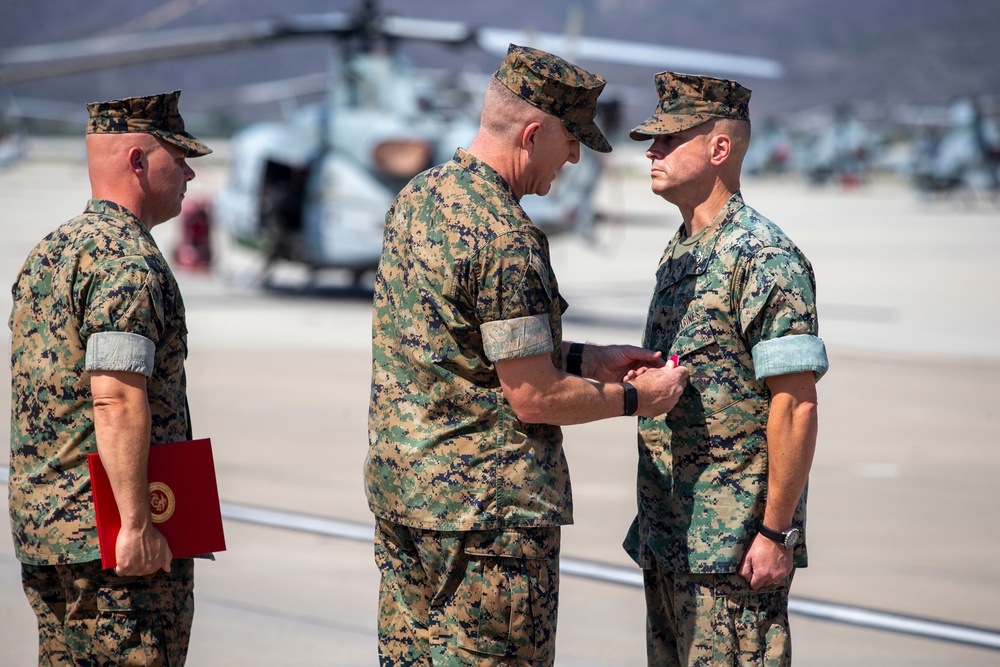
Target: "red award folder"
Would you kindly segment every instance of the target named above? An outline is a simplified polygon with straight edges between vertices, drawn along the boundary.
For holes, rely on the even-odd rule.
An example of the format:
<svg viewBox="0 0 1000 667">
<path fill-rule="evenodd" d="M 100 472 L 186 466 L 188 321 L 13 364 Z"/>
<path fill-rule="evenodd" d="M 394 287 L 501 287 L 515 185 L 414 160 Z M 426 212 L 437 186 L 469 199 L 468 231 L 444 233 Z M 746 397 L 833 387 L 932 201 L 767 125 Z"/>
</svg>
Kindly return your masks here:
<svg viewBox="0 0 1000 667">
<path fill-rule="evenodd" d="M 201 439 L 151 446 L 149 451 L 148 476 L 152 516 L 155 526 L 166 538 L 174 557 L 187 557 L 226 550 L 220 506 L 210 439 Z M 116 540 L 121 527 L 121 518 L 108 476 L 98 453 L 88 455 L 88 460 L 103 569 L 116 567 Z"/>
</svg>

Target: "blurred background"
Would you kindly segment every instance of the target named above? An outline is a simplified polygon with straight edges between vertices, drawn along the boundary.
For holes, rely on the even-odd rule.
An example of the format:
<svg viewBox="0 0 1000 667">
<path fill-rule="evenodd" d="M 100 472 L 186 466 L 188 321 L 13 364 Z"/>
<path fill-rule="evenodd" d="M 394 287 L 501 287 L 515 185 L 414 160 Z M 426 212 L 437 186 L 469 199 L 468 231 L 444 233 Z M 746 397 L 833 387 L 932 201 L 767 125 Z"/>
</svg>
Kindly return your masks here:
<svg viewBox="0 0 1000 667">
<path fill-rule="evenodd" d="M 748 167 L 752 170 L 803 170 L 818 181 L 846 171 L 850 181 L 871 168 L 902 170 L 926 181 L 954 178 L 959 167 L 929 164 L 946 130 L 981 114 L 994 122 L 998 112 L 1000 44 L 994 37 L 1000 6 L 990 0 L 967 0 L 957 5 L 926 0 L 845 1 L 831 4 L 822 0 L 762 0 L 751 4 L 726 1 L 578 0 L 478 4 L 449 0 L 415 4 L 398 0 L 384 0 L 377 5 L 386 15 L 461 22 L 469 26 L 558 33 L 774 59 L 784 70 L 777 79 L 728 74 L 755 90 L 751 108 L 755 120 L 756 146 Z M 315 38 L 282 40 L 229 52 L 0 85 L 8 125 L 24 122 L 30 130 L 75 132 L 83 120 L 81 102 L 183 88 L 185 113 L 193 130 L 224 137 L 251 121 L 287 118 L 294 108 L 323 96 L 332 62 L 344 54 L 337 39 Z M 288 0 L 280 5 L 252 0 L 188 0 L 78 3 L 71 0 L 5 0 L 0 32 L 0 48 L 101 37 L 109 43 L 127 33 L 217 26 L 336 11 L 353 12 L 362 5 L 354 0 Z M 446 46 L 399 39 L 391 48 L 417 68 L 449 72 L 453 84 L 461 73 L 488 75 L 496 68 L 497 56 L 471 46 Z M 656 102 L 651 83 L 656 66 L 601 62 L 599 69 L 610 82 L 604 98 L 620 100 L 619 128 L 629 127 L 646 116 Z M 995 150 L 1000 139 L 992 128 L 978 131 L 986 150 Z M 597 69 L 596 62 L 581 56 L 580 61 Z"/>
</svg>

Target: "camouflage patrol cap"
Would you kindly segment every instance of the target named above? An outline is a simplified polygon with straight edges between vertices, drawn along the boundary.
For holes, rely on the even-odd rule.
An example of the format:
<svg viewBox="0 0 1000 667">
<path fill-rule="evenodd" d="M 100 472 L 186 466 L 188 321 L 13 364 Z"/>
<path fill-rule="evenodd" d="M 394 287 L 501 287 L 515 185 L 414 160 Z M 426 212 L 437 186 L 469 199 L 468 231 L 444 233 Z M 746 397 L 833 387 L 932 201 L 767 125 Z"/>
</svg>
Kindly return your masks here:
<svg viewBox="0 0 1000 667">
<path fill-rule="evenodd" d="M 134 97 L 102 102 L 94 102 L 87 105 L 89 116 L 87 134 L 147 133 L 158 137 L 185 150 L 187 157 L 199 157 L 213 152 L 208 147 L 185 130 L 183 120 L 178 110 L 180 90 L 173 92 L 141 97 Z"/>
<path fill-rule="evenodd" d="M 734 81 L 704 76 L 665 72 L 654 75 L 659 101 L 656 111 L 653 116 L 631 130 L 629 135 L 633 140 L 642 141 L 655 135 L 672 134 L 701 124 L 714 118 L 725 118 L 749 121 L 749 102 L 751 91 Z"/>
<path fill-rule="evenodd" d="M 594 121 L 597 109 L 597 100 L 606 83 L 604 79 L 558 57 L 540 50 L 510 44 L 506 57 L 494 76 L 507 88 L 537 108 L 560 119 L 568 131 L 585 145 L 598 152 L 606 153 L 611 151 L 610 145 Z"/>
</svg>

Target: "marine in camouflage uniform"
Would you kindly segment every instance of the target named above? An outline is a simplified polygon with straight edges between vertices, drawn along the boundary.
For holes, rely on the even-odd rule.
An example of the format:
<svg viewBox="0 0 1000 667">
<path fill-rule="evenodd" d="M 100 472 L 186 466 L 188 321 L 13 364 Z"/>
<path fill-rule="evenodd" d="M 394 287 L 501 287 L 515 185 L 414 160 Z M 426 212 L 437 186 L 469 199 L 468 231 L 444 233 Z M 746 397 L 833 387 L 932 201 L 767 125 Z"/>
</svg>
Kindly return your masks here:
<svg viewBox="0 0 1000 667">
<path fill-rule="evenodd" d="M 559 527 L 572 522 L 570 479 L 558 421 L 524 420 L 503 385 L 506 362 L 541 358 L 550 370 L 564 367 L 561 316 L 567 306 L 551 268 L 547 240 L 518 204 L 525 187 L 478 155 L 497 156 L 484 148 L 483 128 L 468 150 L 458 149 L 451 161 L 417 176 L 403 189 L 387 213 L 382 256 L 376 280 L 373 317 L 373 374 L 369 421 L 370 447 L 364 471 L 368 502 L 377 519 L 375 557 L 381 571 L 379 623 L 380 660 L 383 665 L 552 665 L 554 658 L 558 584 Z M 484 104 L 484 128 L 494 95 L 509 96 L 562 121 L 557 146 L 573 146 L 552 169 L 577 156 L 578 140 L 601 152 L 611 149 L 593 121 L 603 80 L 551 55 L 512 45 Z M 589 419 L 620 415 L 625 409 L 619 385 L 588 382 L 557 374 L 589 397 L 576 400 Z M 577 375 L 605 348 L 588 345 Z M 551 163 L 554 148 L 541 148 L 531 158 L 539 164 Z M 651 353 L 631 348 L 636 360 L 652 361 Z M 540 184 L 533 191 L 544 195 L 549 186 Z"/>
<path fill-rule="evenodd" d="M 814 275 L 809 261 L 778 227 L 745 204 L 738 188 L 740 150 L 729 156 L 735 179 L 717 178 L 705 155 L 698 186 L 680 186 L 682 163 L 685 145 L 726 130 L 713 123 L 718 119 L 743 122 L 749 139 L 748 90 L 731 81 L 666 72 L 655 75 L 660 101 L 656 115 L 630 132 L 633 140 L 658 139 L 647 154 L 653 159 L 654 190 L 686 211 L 684 224 L 668 244 L 659 264 L 643 345 L 676 356 L 691 372 L 690 382 L 676 407 L 663 417 L 639 421 L 638 514 L 624 547 L 645 571 L 649 665 L 786 665 L 791 662 L 786 606 L 793 567 L 806 567 L 805 492 L 789 503 L 789 524 L 763 527 L 769 496 L 769 453 L 776 445 L 772 409 L 777 379 L 802 373 L 808 390 L 828 367 L 824 344 L 818 337 Z M 757 548 L 782 550 L 788 576 L 759 580 L 750 551 L 756 539 L 764 540 Z M 728 187 L 713 190 L 722 206 L 698 228 L 692 225 L 691 207 L 703 202 L 689 192 L 721 182 Z M 815 439 L 815 431 L 792 446 L 807 452 L 806 475 Z M 814 414 L 814 394 L 804 389 L 802 404 Z M 757 535 L 764 530 L 782 542 L 780 546 Z M 673 189 L 657 184 L 658 177 L 667 179 Z"/>
<path fill-rule="evenodd" d="M 21 562 L 24 589 L 39 621 L 39 665 L 184 664 L 193 613 L 193 560 L 174 559 L 170 570 L 143 576 L 123 576 L 102 569 L 86 455 L 98 451 L 91 373 L 118 372 L 144 375 L 149 408 L 149 443 L 158 444 L 191 439 L 184 366 L 187 349 L 184 305 L 174 276 L 147 227 L 164 220 L 143 220 L 115 200 L 90 199 L 85 212 L 49 234 L 30 252 L 14 284 L 11 326 L 12 402 L 9 508 L 16 555 Z M 195 157 L 211 151 L 184 131 L 175 93 L 89 104 L 88 134 L 151 134 L 171 144 L 179 156 Z M 182 164 L 174 178 L 189 180 L 195 174 Z M 147 169 L 154 156 L 146 156 Z"/>
</svg>

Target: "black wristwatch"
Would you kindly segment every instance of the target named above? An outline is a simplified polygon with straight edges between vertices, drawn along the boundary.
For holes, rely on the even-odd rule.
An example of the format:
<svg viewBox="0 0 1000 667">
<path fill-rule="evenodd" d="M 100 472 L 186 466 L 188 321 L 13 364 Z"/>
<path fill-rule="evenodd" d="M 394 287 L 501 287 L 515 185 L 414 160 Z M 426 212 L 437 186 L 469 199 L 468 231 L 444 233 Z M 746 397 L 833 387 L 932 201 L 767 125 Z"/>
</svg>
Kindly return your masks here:
<svg viewBox="0 0 1000 667">
<path fill-rule="evenodd" d="M 799 529 L 793 527 L 788 530 L 783 532 L 772 530 L 761 524 L 758 531 L 763 536 L 789 549 L 794 547 L 798 542 L 800 537 L 800 533 Z"/>
</svg>

